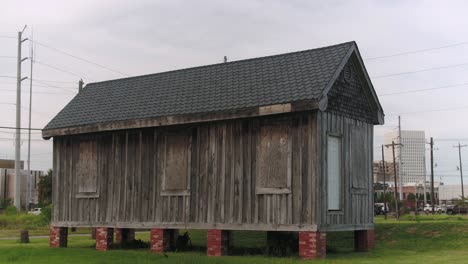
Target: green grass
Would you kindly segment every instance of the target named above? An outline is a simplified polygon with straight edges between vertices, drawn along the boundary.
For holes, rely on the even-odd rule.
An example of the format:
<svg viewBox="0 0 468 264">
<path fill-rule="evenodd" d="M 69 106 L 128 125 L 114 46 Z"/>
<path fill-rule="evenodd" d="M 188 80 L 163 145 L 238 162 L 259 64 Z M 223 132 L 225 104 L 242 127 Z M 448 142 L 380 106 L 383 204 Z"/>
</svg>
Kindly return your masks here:
<svg viewBox="0 0 468 264">
<path fill-rule="evenodd" d="M 34 215 L 25 213 L 21 213 L 17 214 L 16 213 L 12 214 L 0 214 L 0 238 L 14 237 L 18 237 L 21 230 L 26 229 L 29 231 L 29 236 L 35 236 L 48 235 L 49 233 L 48 219 L 42 215 Z M 79 228 L 76 233 L 81 234 L 90 232 L 90 228 Z"/>
<path fill-rule="evenodd" d="M 328 246 L 327 259 L 311 261 L 315 263 L 421 263 L 427 264 L 434 263 L 468 263 L 468 217 L 438 215 L 434 216 L 421 215 L 416 219 L 404 218 L 400 221 L 376 218 L 377 247 L 374 251 L 365 253 L 356 253 L 352 251 L 352 232 L 327 233 L 327 242 Z M 131 250 L 114 250 L 107 252 L 98 252 L 94 250 L 94 241 L 88 236 L 83 237 L 69 237 L 69 248 L 54 249 L 48 248 L 48 239 L 40 238 L 32 238 L 30 244 L 21 244 L 16 241 L 0 241 L 0 263 L 305 263 L 297 257 L 282 258 L 266 257 L 264 255 L 232 256 L 218 258 L 212 257 L 206 257 L 204 251 L 177 253 L 167 253 L 168 257 L 149 253 L 149 249 Z M 234 232 L 234 248 L 262 249 L 265 243 L 265 232 Z M 205 247 L 205 232 L 200 230 L 189 231 L 194 246 L 201 248 Z M 137 234 L 137 239 L 148 240 L 150 235 L 146 232 Z"/>
</svg>

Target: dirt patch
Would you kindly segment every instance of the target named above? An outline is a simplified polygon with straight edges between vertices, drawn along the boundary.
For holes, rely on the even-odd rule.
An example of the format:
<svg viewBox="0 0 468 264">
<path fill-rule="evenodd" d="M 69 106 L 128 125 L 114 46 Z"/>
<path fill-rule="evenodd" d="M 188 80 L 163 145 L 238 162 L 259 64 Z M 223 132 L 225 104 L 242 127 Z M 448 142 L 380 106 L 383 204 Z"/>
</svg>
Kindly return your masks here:
<svg viewBox="0 0 468 264">
<path fill-rule="evenodd" d="M 439 231 L 428 231 L 423 233 L 424 236 L 433 238 L 436 237 L 440 237 L 441 235 Z"/>
<path fill-rule="evenodd" d="M 455 233 L 461 233 L 468 234 L 468 227 L 458 227 L 454 229 Z"/>
<path fill-rule="evenodd" d="M 412 234 L 416 234 L 417 232 L 417 227 L 410 227 L 412 228 L 408 228 L 406 231 L 407 233 Z"/>
</svg>

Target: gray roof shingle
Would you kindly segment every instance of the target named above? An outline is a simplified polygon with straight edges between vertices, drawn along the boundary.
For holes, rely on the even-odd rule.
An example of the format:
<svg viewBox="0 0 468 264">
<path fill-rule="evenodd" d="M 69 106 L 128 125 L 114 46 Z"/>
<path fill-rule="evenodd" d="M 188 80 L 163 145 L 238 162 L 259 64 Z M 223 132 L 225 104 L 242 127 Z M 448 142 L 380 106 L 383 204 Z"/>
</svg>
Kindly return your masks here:
<svg viewBox="0 0 468 264">
<path fill-rule="evenodd" d="M 88 84 L 83 90 L 70 101 L 68 105 L 51 120 L 44 129 L 51 129 L 71 127 L 108 122 L 130 120 L 157 117 L 240 109 L 252 107 L 315 99 L 319 98 L 348 51 L 356 43 L 348 42 L 341 44 L 315 49 L 277 55 L 210 65 L 140 76 L 93 83 Z"/>
</svg>

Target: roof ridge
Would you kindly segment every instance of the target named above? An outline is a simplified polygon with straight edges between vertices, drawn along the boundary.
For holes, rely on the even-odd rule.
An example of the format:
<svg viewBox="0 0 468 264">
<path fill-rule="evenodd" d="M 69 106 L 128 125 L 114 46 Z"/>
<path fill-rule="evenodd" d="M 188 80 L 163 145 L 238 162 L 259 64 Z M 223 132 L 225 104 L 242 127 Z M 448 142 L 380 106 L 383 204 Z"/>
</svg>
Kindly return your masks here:
<svg viewBox="0 0 468 264">
<path fill-rule="evenodd" d="M 174 72 L 184 71 L 189 70 L 201 68 L 205 68 L 223 65 L 228 65 L 255 60 L 277 57 L 286 56 L 294 54 L 298 54 L 306 52 L 315 51 L 346 45 L 352 44 L 356 45 L 356 41 L 350 41 L 328 46 L 326 46 L 310 49 L 298 51 L 289 52 L 277 54 L 258 57 L 244 59 L 227 62 L 216 63 L 191 67 L 160 72 L 140 75 L 121 78 L 89 83 L 85 86 L 91 85 L 119 81 L 138 78 L 142 77 L 155 76 L 162 74 L 166 74 Z"/>
</svg>

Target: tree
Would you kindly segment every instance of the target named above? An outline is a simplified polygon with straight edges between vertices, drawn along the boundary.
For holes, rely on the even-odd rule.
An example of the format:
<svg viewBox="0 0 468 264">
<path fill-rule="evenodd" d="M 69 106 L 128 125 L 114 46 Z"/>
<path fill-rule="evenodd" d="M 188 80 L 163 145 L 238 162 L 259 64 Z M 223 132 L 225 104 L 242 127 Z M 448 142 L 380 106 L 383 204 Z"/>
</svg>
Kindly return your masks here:
<svg viewBox="0 0 468 264">
<path fill-rule="evenodd" d="M 52 200 L 52 173 L 53 173 L 52 169 L 47 170 L 47 174 L 41 177 L 40 178 L 38 185 L 39 191 L 38 197 L 39 201 L 39 204 L 42 206 L 51 204 Z"/>
<path fill-rule="evenodd" d="M 409 194 L 408 192 L 407 200 L 410 201 L 415 201 L 416 199 L 416 197 L 414 193 L 410 192 Z"/>
</svg>

